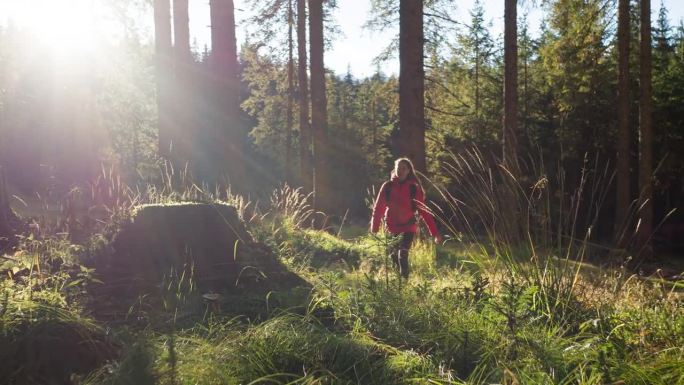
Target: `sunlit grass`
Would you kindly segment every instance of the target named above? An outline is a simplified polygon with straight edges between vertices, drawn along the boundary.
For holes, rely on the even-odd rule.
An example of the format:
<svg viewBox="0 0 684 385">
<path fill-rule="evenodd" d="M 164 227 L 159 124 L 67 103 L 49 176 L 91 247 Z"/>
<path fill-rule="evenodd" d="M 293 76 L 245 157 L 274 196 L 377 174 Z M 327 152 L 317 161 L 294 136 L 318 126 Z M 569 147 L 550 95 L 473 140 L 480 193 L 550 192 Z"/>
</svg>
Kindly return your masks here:
<svg viewBox="0 0 684 385">
<path fill-rule="evenodd" d="M 101 361 L 99 370 L 77 374 L 83 383 L 96 384 L 427 384 L 620 384 L 684 384 L 684 311 L 681 288 L 654 280 L 643 280 L 621 265 L 600 266 L 583 261 L 581 244 L 540 247 L 553 243 L 537 234 L 523 235 L 523 246 L 501 242 L 494 245 L 471 234 L 452 233 L 445 246 L 418 238 L 410 254 L 411 278 L 401 281 L 386 253 L 391 236 L 362 234 L 344 239 L 309 227 L 308 196 L 288 187 L 275 192 L 270 206 L 262 208 L 227 191 L 213 191 L 194 185 L 189 178 L 168 173 L 161 186 L 136 189 L 121 185 L 109 175 L 95 191 L 109 191 L 104 198 L 111 226 L 140 204 L 175 204 L 179 201 L 228 202 L 237 206 L 254 239 L 273 250 L 280 259 L 312 285 L 258 296 L 224 293 L 219 307 L 205 300 L 192 283 L 192 277 L 166 276 L 160 298 L 145 296 L 125 305 L 127 313 L 111 325 L 110 337 L 121 347 L 116 358 Z M 3 283 L 0 299 L 0 332 L 9 343 L 0 345 L 0 355 L 13 356 L 24 341 L 50 338 L 49 333 L 35 332 L 37 325 L 56 321 L 96 342 L 108 323 L 83 316 L 88 308 L 88 285 L 97 284 L 79 264 L 94 248 L 76 247 L 64 238 L 27 239 L 17 257 L 15 275 Z M 38 358 L 27 358 L 26 368 L 42 365 Z M 91 344 L 95 352 L 107 350 L 103 345 Z M 47 280 L 46 271 L 55 276 Z"/>
</svg>

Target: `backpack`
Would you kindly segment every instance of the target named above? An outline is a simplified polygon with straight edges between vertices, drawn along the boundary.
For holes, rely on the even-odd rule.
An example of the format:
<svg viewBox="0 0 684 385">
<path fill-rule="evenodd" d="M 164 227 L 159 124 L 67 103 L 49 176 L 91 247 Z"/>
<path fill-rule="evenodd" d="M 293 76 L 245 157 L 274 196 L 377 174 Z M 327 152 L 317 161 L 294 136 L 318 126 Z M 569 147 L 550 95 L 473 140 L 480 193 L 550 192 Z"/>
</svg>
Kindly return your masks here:
<svg viewBox="0 0 684 385">
<path fill-rule="evenodd" d="M 411 207 L 414 214 L 417 210 L 417 205 L 415 200 L 417 192 L 417 185 L 413 183 L 409 185 L 409 194 L 411 201 Z M 384 194 L 385 192 L 385 201 L 388 202 L 390 201 L 391 191 L 392 187 L 392 183 L 388 183 L 387 185 L 386 183 Z"/>
</svg>

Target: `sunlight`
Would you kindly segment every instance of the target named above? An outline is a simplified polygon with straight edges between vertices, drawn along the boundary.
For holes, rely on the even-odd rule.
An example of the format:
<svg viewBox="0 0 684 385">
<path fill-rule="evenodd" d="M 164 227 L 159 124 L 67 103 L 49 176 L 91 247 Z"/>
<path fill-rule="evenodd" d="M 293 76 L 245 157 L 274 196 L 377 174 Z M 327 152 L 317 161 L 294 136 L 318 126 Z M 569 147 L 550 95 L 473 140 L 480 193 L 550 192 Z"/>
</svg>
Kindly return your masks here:
<svg viewBox="0 0 684 385">
<path fill-rule="evenodd" d="M 92 51 L 96 46 L 101 28 L 96 22 L 95 0 L 4 0 L 5 4 L 1 7 L 9 21 L 18 27 L 27 31 L 42 43 L 50 47 L 54 53 L 60 56 L 64 56 L 80 52 Z"/>
</svg>

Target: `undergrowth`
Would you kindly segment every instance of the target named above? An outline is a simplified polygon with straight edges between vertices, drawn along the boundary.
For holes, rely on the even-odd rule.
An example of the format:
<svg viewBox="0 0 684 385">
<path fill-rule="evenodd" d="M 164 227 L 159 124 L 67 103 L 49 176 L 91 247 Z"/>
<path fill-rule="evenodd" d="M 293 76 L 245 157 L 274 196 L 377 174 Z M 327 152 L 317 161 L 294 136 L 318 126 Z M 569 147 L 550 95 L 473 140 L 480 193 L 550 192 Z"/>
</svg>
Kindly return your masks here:
<svg viewBox="0 0 684 385">
<path fill-rule="evenodd" d="M 208 194 L 197 186 L 185 184 L 187 189 L 170 195 L 172 177 L 165 188 L 150 188 L 121 204 L 131 209 L 140 203 L 168 203 L 182 199 L 235 203 L 253 238 L 267 247 L 311 285 L 284 292 L 272 292 L 262 297 L 224 293 L 221 301 L 197 292 L 189 278 L 166 279 L 162 299 L 139 297 L 124 316 L 98 320 L 88 316 L 94 299 L 91 288 L 99 284 L 90 270 L 80 263 L 97 249 L 106 248 L 106 236 L 99 247 L 76 246 L 62 238 L 27 239 L 16 253 L 3 259 L 0 293 L 0 379 L 9 384 L 472 384 L 684 384 L 684 307 L 680 288 L 633 275 L 623 266 L 588 265 L 590 229 L 576 237 L 581 215 L 568 219 L 552 211 L 579 213 L 581 208 L 554 201 L 548 179 L 529 190 L 518 186 L 513 198 L 496 195 L 480 172 L 490 172 L 476 159 L 468 160 L 469 172 L 463 157 L 450 164 L 450 170 L 459 176 L 463 193 L 441 190 L 446 205 L 435 214 L 464 213 L 462 228 L 447 227 L 453 240 L 439 247 L 419 237 L 411 252 L 411 278 L 401 281 L 386 253 L 393 239 L 386 234 L 343 240 L 331 233 L 311 228 L 309 197 L 286 186 L 274 193 L 270 206 L 263 208 L 227 193 Z M 502 204 L 505 198 L 516 199 L 518 225 L 511 224 Z M 503 185 L 513 186 L 520 181 L 508 179 L 505 172 L 493 176 Z M 81 353 L 56 357 L 41 352 L 62 349 Z M 128 214 L 112 209 L 112 220 Z M 69 357 L 80 365 L 70 365 Z"/>
</svg>

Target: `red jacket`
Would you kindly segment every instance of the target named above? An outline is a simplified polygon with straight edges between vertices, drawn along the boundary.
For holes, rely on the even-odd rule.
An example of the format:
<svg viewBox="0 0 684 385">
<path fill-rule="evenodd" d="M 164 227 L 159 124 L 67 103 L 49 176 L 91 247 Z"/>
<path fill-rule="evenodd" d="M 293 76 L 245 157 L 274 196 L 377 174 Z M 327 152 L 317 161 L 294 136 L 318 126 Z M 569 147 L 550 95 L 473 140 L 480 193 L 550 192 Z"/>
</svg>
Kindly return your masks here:
<svg viewBox="0 0 684 385">
<path fill-rule="evenodd" d="M 397 234 L 405 232 L 410 232 L 415 233 L 418 227 L 415 219 L 415 214 L 412 208 L 416 207 L 427 226 L 431 236 L 436 237 L 438 233 L 433 216 L 427 211 L 424 202 L 424 192 L 414 177 L 410 177 L 402 182 L 394 175 L 391 180 L 384 183 L 381 188 L 376 199 L 372 215 L 372 224 L 371 231 L 376 232 L 379 230 L 381 219 L 385 217 L 387 230 L 393 234 Z M 411 201 L 411 185 L 415 185 L 415 206 Z M 391 185 L 389 203 L 386 198 L 386 189 L 388 185 Z"/>
</svg>

